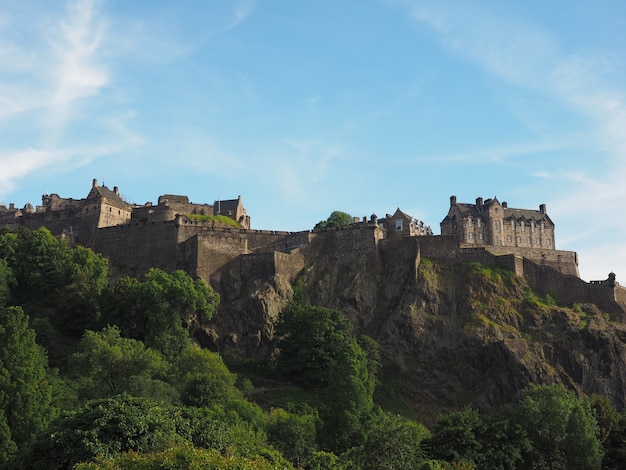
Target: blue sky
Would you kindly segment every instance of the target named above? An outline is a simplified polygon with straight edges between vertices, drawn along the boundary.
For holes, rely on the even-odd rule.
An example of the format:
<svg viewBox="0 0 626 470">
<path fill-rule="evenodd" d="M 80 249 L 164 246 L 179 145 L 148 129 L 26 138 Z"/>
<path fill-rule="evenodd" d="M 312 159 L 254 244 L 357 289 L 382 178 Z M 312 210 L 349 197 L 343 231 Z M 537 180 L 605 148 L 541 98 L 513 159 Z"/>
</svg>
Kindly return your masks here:
<svg viewBox="0 0 626 470">
<path fill-rule="evenodd" d="M 167 1 L 0 1 L 0 203 L 39 204 L 45 192 L 78 199 L 87 196 L 93 177 L 110 187 L 117 186 L 127 201 L 142 204 L 167 193 L 188 195 L 193 203 L 241 197 L 256 229 L 307 230 L 337 209 L 359 216 L 393 213 L 397 207 L 431 225 L 437 234 L 453 193 L 461 203 L 496 196 L 511 207 L 536 208 L 543 202 L 556 226 L 556 248 L 578 252 L 582 279 L 604 279 L 612 269 L 626 285 L 626 219 L 623 207 L 626 196 L 626 8 L 624 0 L 556 0 L 548 1 L 486 0 L 321 0 L 301 2 L 291 0 Z"/>
</svg>

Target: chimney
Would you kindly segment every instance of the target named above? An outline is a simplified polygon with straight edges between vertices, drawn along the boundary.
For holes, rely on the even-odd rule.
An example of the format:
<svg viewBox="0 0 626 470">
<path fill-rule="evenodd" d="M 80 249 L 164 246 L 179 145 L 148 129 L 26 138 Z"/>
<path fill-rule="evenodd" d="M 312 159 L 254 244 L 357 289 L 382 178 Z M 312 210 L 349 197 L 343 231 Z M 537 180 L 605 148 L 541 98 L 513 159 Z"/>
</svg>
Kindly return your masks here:
<svg viewBox="0 0 626 470">
<path fill-rule="evenodd" d="M 455 195 L 452 195 L 450 198 L 450 206 L 452 207 L 456 206 L 457 202 L 457 199 Z"/>
<path fill-rule="evenodd" d="M 117 186 L 114 186 L 114 194 L 118 196 L 119 196 L 119 191 Z"/>
<path fill-rule="evenodd" d="M 507 209 L 508 208 L 508 204 L 505 200 L 504 202 L 501 203 L 503 204 L 501 204 L 504 209 Z"/>
<path fill-rule="evenodd" d="M 98 183 L 97 179 L 94 178 L 92 183 L 92 187 L 94 188 L 98 187 Z"/>
<path fill-rule="evenodd" d="M 482 197 L 478 197 L 477 199 L 476 197 L 476 207 L 480 210 L 482 210 L 483 204 L 483 199 Z"/>
<path fill-rule="evenodd" d="M 539 207 L 540 211 L 542 214 L 546 214 L 547 212 L 546 204 L 541 204 Z"/>
</svg>

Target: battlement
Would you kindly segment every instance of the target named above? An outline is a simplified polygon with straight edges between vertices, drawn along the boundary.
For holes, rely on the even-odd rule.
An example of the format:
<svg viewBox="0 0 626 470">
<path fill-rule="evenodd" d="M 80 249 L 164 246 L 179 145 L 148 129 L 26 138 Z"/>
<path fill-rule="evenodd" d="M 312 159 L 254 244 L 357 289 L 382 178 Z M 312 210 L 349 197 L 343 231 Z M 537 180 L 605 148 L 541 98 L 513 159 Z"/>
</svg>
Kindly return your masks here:
<svg viewBox="0 0 626 470">
<path fill-rule="evenodd" d="M 321 228 L 297 232 L 250 229 L 250 219 L 242 205 L 242 199 L 217 200 L 212 204 L 191 203 L 186 196 L 166 194 L 158 197 L 158 204 L 130 205 L 121 198 L 117 186 L 112 190 L 94 180 L 89 194 L 83 199 L 62 198 L 55 194 L 42 196 L 42 205 L 35 208 L 29 203 L 22 209 L 0 205 L 0 226 L 12 229 L 46 227 L 55 235 L 92 248 L 109 259 L 112 265 L 140 274 L 153 267 L 169 270 L 182 269 L 209 282 L 234 261 L 258 274 L 279 275 L 294 279 L 298 270 L 324 256 L 337 263 L 353 263 L 355 253 L 365 269 L 375 272 L 385 263 L 411 261 L 413 276 L 422 257 L 449 263 L 473 261 L 503 266 L 524 277 L 538 293 L 558 292 L 560 302 L 594 302 L 611 312 L 626 312 L 626 290 L 617 283 L 612 272 L 606 280 L 587 283 L 579 278 L 576 252 L 555 250 L 554 225 L 548 216 L 545 203 L 537 210 L 513 209 L 495 199 L 478 198 L 474 204 L 457 203 L 455 195 L 450 198 L 450 211 L 441 223 L 441 235 L 434 235 L 429 226 L 399 209 L 380 220 L 376 215 L 356 219 L 346 226 Z M 229 217 L 239 226 L 234 228 L 215 215 Z"/>
</svg>

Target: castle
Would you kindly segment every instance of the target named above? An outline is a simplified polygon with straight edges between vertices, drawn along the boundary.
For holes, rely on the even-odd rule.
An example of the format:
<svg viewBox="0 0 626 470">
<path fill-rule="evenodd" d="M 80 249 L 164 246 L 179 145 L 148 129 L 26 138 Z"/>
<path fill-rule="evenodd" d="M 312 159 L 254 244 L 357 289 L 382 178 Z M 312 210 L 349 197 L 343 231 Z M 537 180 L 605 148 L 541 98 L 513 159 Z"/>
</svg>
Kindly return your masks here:
<svg viewBox="0 0 626 470">
<path fill-rule="evenodd" d="M 241 270 L 259 278 L 282 275 L 291 281 L 322 252 L 336 253 L 338 261 L 345 250 L 363 252 L 364 268 L 379 273 L 388 263 L 409 262 L 416 276 L 421 257 L 451 263 L 474 261 L 507 267 L 526 279 L 536 293 L 556 295 L 562 303 L 593 302 L 608 312 L 621 316 L 626 312 L 626 290 L 617 283 L 612 272 L 606 280 L 587 283 L 579 278 L 577 253 L 556 249 L 554 224 L 547 214 L 546 204 L 541 204 L 538 210 L 508 208 L 508 203 L 478 197 L 474 203 L 459 203 L 452 195 L 448 213 L 440 224 L 441 235 L 434 235 L 430 227 L 399 209 L 381 219 L 374 215 L 357 219 L 347 227 L 295 232 L 281 232 L 269 230 L 253 230 L 241 198 L 215 201 L 212 205 L 191 203 L 185 195 L 161 195 L 156 204 L 132 205 L 123 200 L 116 186 L 112 190 L 94 180 L 85 199 L 62 198 L 55 194 L 42 196 L 42 205 L 34 208 L 29 203 L 22 209 L 0 205 L 0 226 L 9 229 L 46 227 L 56 236 L 68 239 L 70 243 L 88 246 L 109 259 L 111 265 L 139 275 L 152 266 L 167 270 L 181 269 L 214 285 L 218 284 L 223 269 L 236 263 Z M 225 225 L 224 216 L 234 223 Z"/>
</svg>

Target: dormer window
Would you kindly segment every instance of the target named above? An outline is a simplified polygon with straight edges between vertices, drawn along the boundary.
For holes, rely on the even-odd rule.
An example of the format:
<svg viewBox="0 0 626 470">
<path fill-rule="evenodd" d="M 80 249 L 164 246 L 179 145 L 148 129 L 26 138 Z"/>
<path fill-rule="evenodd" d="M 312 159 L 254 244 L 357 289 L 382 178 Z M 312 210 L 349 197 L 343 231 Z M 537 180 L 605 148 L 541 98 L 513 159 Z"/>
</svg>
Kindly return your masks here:
<svg viewBox="0 0 626 470">
<path fill-rule="evenodd" d="M 401 220 L 395 220 L 395 227 L 396 231 L 402 231 L 403 229 L 403 221 Z"/>
</svg>

